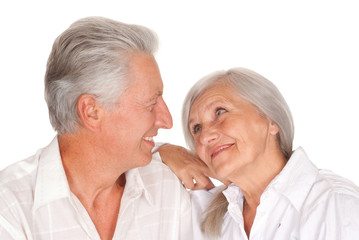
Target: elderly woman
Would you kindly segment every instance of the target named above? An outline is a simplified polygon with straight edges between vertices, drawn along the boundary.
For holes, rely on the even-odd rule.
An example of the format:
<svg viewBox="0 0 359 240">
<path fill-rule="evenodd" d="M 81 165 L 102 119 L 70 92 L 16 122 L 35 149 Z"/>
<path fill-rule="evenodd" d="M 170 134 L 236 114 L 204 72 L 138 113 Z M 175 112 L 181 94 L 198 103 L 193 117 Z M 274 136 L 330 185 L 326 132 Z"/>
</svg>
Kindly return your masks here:
<svg viewBox="0 0 359 240">
<path fill-rule="evenodd" d="M 195 151 L 217 178 L 228 185 L 225 190 L 219 188 L 209 191 L 201 190 L 192 192 L 193 212 L 199 227 L 194 232 L 194 239 L 210 238 L 227 239 L 314 239 L 359 239 L 359 190 L 357 186 L 329 171 L 319 170 L 310 160 L 302 148 L 292 151 L 294 130 L 292 117 L 286 101 L 276 87 L 269 81 L 255 72 L 241 68 L 236 68 L 228 71 L 215 72 L 196 83 L 189 92 L 185 100 L 183 110 L 183 126 L 185 138 L 190 148 Z"/>
</svg>

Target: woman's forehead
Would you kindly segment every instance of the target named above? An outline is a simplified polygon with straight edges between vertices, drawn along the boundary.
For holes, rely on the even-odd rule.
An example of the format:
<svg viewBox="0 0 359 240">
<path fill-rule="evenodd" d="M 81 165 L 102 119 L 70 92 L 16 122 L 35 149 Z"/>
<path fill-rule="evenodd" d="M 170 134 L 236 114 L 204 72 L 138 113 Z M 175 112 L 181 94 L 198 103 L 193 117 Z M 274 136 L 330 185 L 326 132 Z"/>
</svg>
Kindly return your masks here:
<svg viewBox="0 0 359 240">
<path fill-rule="evenodd" d="M 191 106 L 191 108 L 200 106 L 204 104 L 209 105 L 214 103 L 212 102 L 221 101 L 219 100 L 227 101 L 231 102 L 231 101 L 240 99 L 240 97 L 237 93 L 233 87 L 227 84 L 220 83 L 216 83 L 207 88 L 200 93 L 193 102 Z"/>
</svg>

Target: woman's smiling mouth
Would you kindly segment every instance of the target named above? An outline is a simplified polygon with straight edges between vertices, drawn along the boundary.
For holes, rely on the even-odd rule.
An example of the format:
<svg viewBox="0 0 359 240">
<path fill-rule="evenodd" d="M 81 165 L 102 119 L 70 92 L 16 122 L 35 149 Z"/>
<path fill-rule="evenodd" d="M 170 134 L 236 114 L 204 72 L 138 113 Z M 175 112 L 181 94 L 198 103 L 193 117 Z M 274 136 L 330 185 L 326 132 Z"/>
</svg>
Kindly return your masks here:
<svg viewBox="0 0 359 240">
<path fill-rule="evenodd" d="M 215 157 L 224 150 L 234 145 L 232 142 L 231 144 L 227 144 L 218 146 L 212 149 L 210 153 L 211 159 L 213 159 Z"/>
</svg>

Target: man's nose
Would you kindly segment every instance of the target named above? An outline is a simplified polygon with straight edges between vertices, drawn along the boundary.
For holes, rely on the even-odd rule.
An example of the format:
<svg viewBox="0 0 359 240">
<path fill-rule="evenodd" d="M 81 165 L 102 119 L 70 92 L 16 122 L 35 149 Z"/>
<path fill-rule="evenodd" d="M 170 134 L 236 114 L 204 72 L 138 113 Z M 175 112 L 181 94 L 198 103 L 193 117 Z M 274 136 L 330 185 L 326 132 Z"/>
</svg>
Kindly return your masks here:
<svg viewBox="0 0 359 240">
<path fill-rule="evenodd" d="M 166 104 L 162 96 L 158 98 L 158 100 L 156 110 L 156 120 L 155 125 L 159 127 L 160 128 L 169 129 L 173 127 L 172 117 Z"/>
</svg>

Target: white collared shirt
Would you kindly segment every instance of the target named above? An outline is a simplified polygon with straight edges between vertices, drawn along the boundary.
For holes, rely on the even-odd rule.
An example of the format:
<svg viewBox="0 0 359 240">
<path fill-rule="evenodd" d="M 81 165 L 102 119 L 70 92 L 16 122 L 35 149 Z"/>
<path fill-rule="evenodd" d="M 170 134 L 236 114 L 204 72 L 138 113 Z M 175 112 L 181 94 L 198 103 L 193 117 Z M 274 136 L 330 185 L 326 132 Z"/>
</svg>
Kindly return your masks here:
<svg viewBox="0 0 359 240">
<path fill-rule="evenodd" d="M 100 239 L 95 227 L 84 207 L 77 198 L 70 190 L 60 156 L 57 137 L 47 147 L 38 151 L 36 155 L 13 165 L 0 172 L 0 239 L 56 240 L 73 239 L 79 240 L 86 239 Z M 177 178 L 162 162 L 158 153 L 154 153 L 152 162 L 147 166 L 131 170 L 126 173 L 126 186 L 121 202 L 121 206 L 113 239 L 142 239 L 151 240 L 192 239 L 191 205 L 188 193 Z"/>
<path fill-rule="evenodd" d="M 318 170 L 310 161 L 302 148 L 298 148 L 294 153 L 284 168 L 269 185 L 261 196 L 255 219 L 251 231 L 249 239 L 287 240 L 291 239 L 320 240 L 359 239 L 359 188 L 349 181 L 326 170 Z M 222 227 L 222 239 L 230 240 L 241 239 L 248 239 L 244 229 L 242 210 L 243 210 L 243 195 L 240 188 L 233 184 L 223 191 L 229 204 Z M 219 191 L 218 188 L 210 191 L 201 190 L 192 192 L 193 221 L 195 225 L 194 236 L 196 240 L 205 239 L 198 227 L 203 216 L 202 214 Z"/>
</svg>

